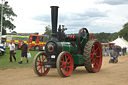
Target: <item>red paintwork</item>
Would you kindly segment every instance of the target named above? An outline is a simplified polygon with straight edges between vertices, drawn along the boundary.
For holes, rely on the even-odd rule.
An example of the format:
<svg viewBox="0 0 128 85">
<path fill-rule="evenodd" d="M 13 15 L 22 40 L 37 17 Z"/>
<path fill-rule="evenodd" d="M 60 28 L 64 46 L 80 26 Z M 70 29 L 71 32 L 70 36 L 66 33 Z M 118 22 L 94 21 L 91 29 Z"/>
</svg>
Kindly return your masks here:
<svg viewBox="0 0 128 85">
<path fill-rule="evenodd" d="M 34 49 L 36 47 L 34 46 L 39 46 L 40 48 L 40 50 L 42 50 L 46 43 L 46 40 L 45 42 L 44 38 L 48 36 L 46 35 L 40 35 L 34 34 L 36 35 L 31 35 L 30 34 L 29 39 L 26 44 L 30 45 L 29 46 L 29 49 Z M 19 46 L 19 48 L 21 48 L 21 44 L 22 40 L 18 40 L 18 42 L 15 42 L 15 40 L 12 40 L 12 41 L 14 44 Z M 33 36 L 37 36 L 37 41 L 36 39 L 35 43 L 32 43 L 32 38 Z M 42 42 L 44 43 L 40 43 L 39 38 L 39 36 L 43 36 L 43 40 Z M 6 42 L 9 44 L 11 42 Z"/>
<path fill-rule="evenodd" d="M 43 36 L 43 42 L 46 43 L 46 41 L 44 41 L 44 38 L 48 36 L 46 35 L 41 35 L 35 34 L 37 35 L 30 35 L 29 42 L 29 48 L 32 49 L 33 49 L 37 46 L 41 47 L 40 48 L 41 51 L 45 45 L 46 44 L 40 44 L 39 37 L 39 36 Z M 32 43 L 32 38 L 33 36 L 37 36 L 37 41 L 36 39 L 35 43 Z"/>
<path fill-rule="evenodd" d="M 53 45 L 49 45 L 48 47 L 48 51 L 51 52 L 53 52 L 54 48 L 54 46 Z M 52 49 L 50 51 L 50 46 Z"/>
<path fill-rule="evenodd" d="M 95 45 L 92 47 L 91 54 L 90 58 L 91 56 L 91 62 L 93 69 L 95 72 L 99 71 L 102 63 L 102 51 L 100 43 L 96 42 L 92 45 Z"/>
<path fill-rule="evenodd" d="M 62 62 L 60 66 L 62 73 L 66 76 L 68 76 L 72 73 L 74 64 L 73 59 L 71 55 L 72 54 L 66 53 L 64 54 L 63 55 L 61 61 Z M 69 63 L 69 66 L 67 66 L 67 63 Z"/>
<path fill-rule="evenodd" d="M 36 62 L 36 68 L 39 74 L 41 75 L 45 75 L 49 72 L 50 68 L 45 68 L 42 62 L 46 62 L 47 60 L 45 59 L 49 56 L 46 55 L 46 53 L 42 53 L 42 55 L 39 55 L 37 59 L 38 60 L 34 62 Z M 44 57 L 45 57 L 45 58 L 44 59 Z"/>
<path fill-rule="evenodd" d="M 92 34 L 89 34 L 90 40 L 94 40 L 95 38 L 96 37 Z"/>
</svg>

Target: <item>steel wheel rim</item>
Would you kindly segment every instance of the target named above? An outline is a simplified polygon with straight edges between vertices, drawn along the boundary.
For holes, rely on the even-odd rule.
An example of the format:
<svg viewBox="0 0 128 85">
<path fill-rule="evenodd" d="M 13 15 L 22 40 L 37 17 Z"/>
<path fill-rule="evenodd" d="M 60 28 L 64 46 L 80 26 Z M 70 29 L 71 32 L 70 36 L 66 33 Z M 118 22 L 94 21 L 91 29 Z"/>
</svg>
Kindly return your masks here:
<svg viewBox="0 0 128 85">
<path fill-rule="evenodd" d="M 90 55 L 91 59 L 91 63 L 92 67 L 95 72 L 99 71 L 100 68 L 102 63 L 102 51 L 101 46 L 98 42 L 94 42 L 94 43 L 91 49 L 91 57 Z"/>
<path fill-rule="evenodd" d="M 74 65 L 72 57 L 69 53 L 66 53 L 62 55 L 60 62 L 61 62 L 60 65 L 60 69 L 63 75 L 68 76 L 72 73 L 73 69 L 73 65 Z"/>
<path fill-rule="evenodd" d="M 47 62 L 47 58 L 46 60 L 47 56 L 45 53 L 41 53 L 40 56 L 39 54 L 36 60 L 35 64 L 37 72 L 41 75 L 45 75 L 49 72 L 50 68 L 45 68 L 43 62 Z"/>
</svg>

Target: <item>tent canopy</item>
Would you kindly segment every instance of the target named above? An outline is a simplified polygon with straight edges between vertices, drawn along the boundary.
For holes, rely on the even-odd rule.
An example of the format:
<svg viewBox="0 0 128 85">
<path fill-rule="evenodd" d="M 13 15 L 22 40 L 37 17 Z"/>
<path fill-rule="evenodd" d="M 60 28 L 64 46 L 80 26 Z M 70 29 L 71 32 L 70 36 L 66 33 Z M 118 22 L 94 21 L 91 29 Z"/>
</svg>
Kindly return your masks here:
<svg viewBox="0 0 128 85">
<path fill-rule="evenodd" d="M 120 38 L 118 36 L 118 38 L 111 42 L 109 43 L 116 43 L 114 44 L 121 47 L 121 48 L 125 47 L 128 48 L 128 42 L 127 41 L 122 38 L 124 37 Z"/>
</svg>

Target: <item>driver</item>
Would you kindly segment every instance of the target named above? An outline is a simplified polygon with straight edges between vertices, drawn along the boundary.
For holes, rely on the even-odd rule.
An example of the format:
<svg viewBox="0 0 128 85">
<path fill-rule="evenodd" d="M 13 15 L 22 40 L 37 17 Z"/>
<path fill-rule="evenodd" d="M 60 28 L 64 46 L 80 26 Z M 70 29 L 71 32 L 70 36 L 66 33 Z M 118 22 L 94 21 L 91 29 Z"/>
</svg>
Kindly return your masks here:
<svg viewBox="0 0 128 85">
<path fill-rule="evenodd" d="M 86 35 L 86 30 L 82 29 L 81 31 L 81 35 L 84 36 Z"/>
</svg>

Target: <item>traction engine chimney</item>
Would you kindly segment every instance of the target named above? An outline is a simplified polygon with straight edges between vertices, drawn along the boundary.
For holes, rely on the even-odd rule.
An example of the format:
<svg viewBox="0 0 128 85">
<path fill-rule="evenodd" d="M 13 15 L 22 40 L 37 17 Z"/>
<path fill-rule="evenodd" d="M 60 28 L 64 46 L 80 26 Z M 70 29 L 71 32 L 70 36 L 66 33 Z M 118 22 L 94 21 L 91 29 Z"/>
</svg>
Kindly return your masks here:
<svg viewBox="0 0 128 85">
<path fill-rule="evenodd" d="M 58 41 L 57 27 L 58 19 L 58 8 L 60 7 L 56 6 L 52 6 L 50 7 L 51 9 L 51 15 L 52 29 L 52 40 Z"/>
</svg>

